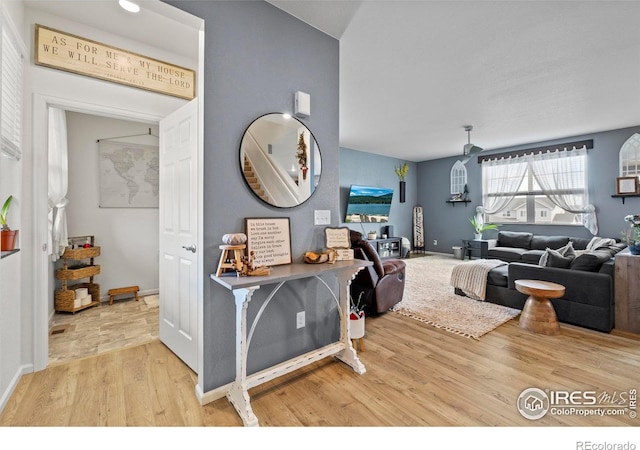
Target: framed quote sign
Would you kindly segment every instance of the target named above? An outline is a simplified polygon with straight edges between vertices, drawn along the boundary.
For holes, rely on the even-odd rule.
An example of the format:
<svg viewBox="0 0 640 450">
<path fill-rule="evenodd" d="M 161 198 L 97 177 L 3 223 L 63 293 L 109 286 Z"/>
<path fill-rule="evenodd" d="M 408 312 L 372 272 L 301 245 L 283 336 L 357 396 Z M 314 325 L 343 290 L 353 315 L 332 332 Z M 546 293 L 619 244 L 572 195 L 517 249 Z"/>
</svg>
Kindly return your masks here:
<svg viewBox="0 0 640 450">
<path fill-rule="evenodd" d="M 36 24 L 35 29 L 35 64 L 141 89 L 190 100 L 195 97 L 195 71 L 75 35 Z"/>
<path fill-rule="evenodd" d="M 335 228 L 329 227 L 325 227 L 325 245 L 327 248 L 331 248 L 335 249 L 340 248 L 350 248 L 351 245 L 350 240 L 350 229 L 346 227 Z"/>
<path fill-rule="evenodd" d="M 620 195 L 629 194 L 636 194 L 640 193 L 639 188 L 639 180 L 637 176 L 628 176 L 624 177 L 617 177 L 616 193 Z"/>
<path fill-rule="evenodd" d="M 249 256 L 254 251 L 254 264 L 257 266 L 270 266 L 288 264 L 292 263 L 290 232 L 290 222 L 289 218 L 245 218 L 245 233 L 247 237 L 247 252 Z"/>
</svg>

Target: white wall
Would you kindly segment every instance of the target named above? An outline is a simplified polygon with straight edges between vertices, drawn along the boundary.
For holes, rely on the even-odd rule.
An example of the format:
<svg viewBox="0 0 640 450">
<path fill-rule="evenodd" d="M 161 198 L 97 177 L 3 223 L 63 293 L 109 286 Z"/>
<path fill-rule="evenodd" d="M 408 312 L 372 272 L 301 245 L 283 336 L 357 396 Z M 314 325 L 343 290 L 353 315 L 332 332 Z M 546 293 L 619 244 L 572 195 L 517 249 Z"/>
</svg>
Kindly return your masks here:
<svg viewBox="0 0 640 450">
<path fill-rule="evenodd" d="M 26 308 L 22 301 L 21 294 L 21 277 L 24 252 L 19 252 L 0 260 L 0 410 L 4 406 L 21 374 L 27 371 L 22 357 L 24 344 L 21 337 L 24 333 L 22 317 Z M 18 229 L 22 234 L 23 224 L 22 216 L 24 201 L 22 190 L 22 175 L 23 161 L 18 161 L 0 156 L 0 207 L 9 195 L 13 195 L 14 199 L 8 215 L 8 225 L 13 229 Z M 22 3 L 0 2 L 3 17 L 14 26 L 20 38 L 24 39 L 21 26 L 23 18 Z M 19 245 L 24 241 L 24 237 L 19 237 Z"/>
<path fill-rule="evenodd" d="M 16 197 L 11 214 L 12 226 L 20 229 L 20 252 L 2 260 L 0 266 L 0 411 L 13 392 L 22 374 L 44 368 L 47 362 L 46 345 L 48 337 L 48 320 L 53 312 L 53 286 L 46 283 L 51 278 L 52 264 L 45 258 L 47 199 L 47 105 L 62 106 L 67 110 L 98 113 L 114 118 L 154 123 L 177 109 L 187 101 L 181 99 L 33 65 L 34 27 L 37 23 L 191 69 L 200 69 L 197 59 L 169 52 L 160 46 L 154 47 L 109 31 L 116 24 L 105 21 L 98 27 L 85 25 L 38 10 L 39 2 L 31 2 L 27 8 L 22 1 L 0 1 L 3 13 L 12 19 L 25 44 L 24 102 L 23 121 L 23 159 L 18 162 L 0 158 L 0 197 L 13 193 Z M 201 21 L 194 21 L 192 17 L 164 3 L 156 2 L 153 6 L 155 13 L 140 16 L 150 18 L 155 14 L 168 18 L 168 22 L 180 23 L 179 28 L 201 26 Z M 149 36 L 163 31 L 142 19 L 134 31 Z M 199 47 L 197 32 L 187 37 L 185 32 L 184 45 Z M 201 79 L 197 78 L 196 84 L 201 94 Z"/>
<path fill-rule="evenodd" d="M 109 118 L 67 111 L 68 144 L 69 148 L 68 227 L 69 236 L 95 235 L 96 245 L 101 246 L 101 256 L 94 261 L 101 266 L 101 273 L 93 279 L 100 285 L 102 300 L 108 300 L 107 291 L 112 288 L 134 285 L 138 285 L 142 293 L 156 293 L 159 285 L 158 268 L 159 217 L 157 208 L 99 208 L 98 139 L 145 134 L 145 136 L 127 138 L 120 141 L 149 145 L 158 145 L 158 126 L 144 123 Z M 150 128 L 152 136 L 147 135 Z"/>
</svg>

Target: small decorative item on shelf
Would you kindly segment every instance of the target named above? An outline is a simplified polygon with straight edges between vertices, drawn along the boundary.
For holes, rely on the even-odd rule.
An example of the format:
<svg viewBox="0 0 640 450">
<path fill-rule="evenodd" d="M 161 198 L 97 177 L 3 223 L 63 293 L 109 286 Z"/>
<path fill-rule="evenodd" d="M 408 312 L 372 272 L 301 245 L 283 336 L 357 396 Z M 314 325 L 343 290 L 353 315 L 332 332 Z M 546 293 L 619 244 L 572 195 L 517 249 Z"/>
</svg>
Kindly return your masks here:
<svg viewBox="0 0 640 450">
<path fill-rule="evenodd" d="M 471 224 L 474 230 L 474 240 L 482 240 L 482 232 L 489 230 L 498 230 L 498 225 L 490 223 L 485 223 L 480 219 L 476 216 L 472 216 L 468 219 Z"/>
<path fill-rule="evenodd" d="M 633 215 L 629 215 L 625 216 L 624 220 L 630 223 L 630 228 L 622 233 L 623 236 L 622 239 L 628 245 L 630 253 L 634 255 L 640 255 L 640 214 Z"/>
<path fill-rule="evenodd" d="M 0 247 L 2 251 L 11 251 L 15 249 L 16 241 L 17 243 L 18 230 L 11 230 L 7 222 L 7 217 L 13 198 L 11 194 L 5 201 L 0 211 L 0 215 L 1 237 Z"/>
<path fill-rule="evenodd" d="M 246 243 L 247 242 L 247 238 L 246 234 L 242 233 L 230 233 L 223 235 L 223 236 L 222 240 L 224 244 L 229 245 L 241 245 Z"/>
<path fill-rule="evenodd" d="M 251 251 L 249 256 L 244 256 L 241 262 L 234 261 L 239 276 L 268 276 L 270 273 L 270 268 L 266 266 L 255 266 L 254 262 L 255 256 L 255 252 Z"/>
<path fill-rule="evenodd" d="M 406 183 L 405 179 L 408 172 L 409 166 L 407 162 L 406 162 L 394 168 L 395 172 L 399 179 L 399 185 L 400 203 L 405 203 L 406 191 Z"/>
<path fill-rule="evenodd" d="M 377 238 L 377 232 L 373 231 L 372 231 L 368 233 L 367 236 L 369 240 L 376 240 Z"/>
<path fill-rule="evenodd" d="M 333 264 L 337 259 L 337 251 L 331 248 L 327 250 L 320 253 L 309 251 L 304 254 L 304 263 L 317 264 L 328 262 L 326 263 Z"/>
</svg>

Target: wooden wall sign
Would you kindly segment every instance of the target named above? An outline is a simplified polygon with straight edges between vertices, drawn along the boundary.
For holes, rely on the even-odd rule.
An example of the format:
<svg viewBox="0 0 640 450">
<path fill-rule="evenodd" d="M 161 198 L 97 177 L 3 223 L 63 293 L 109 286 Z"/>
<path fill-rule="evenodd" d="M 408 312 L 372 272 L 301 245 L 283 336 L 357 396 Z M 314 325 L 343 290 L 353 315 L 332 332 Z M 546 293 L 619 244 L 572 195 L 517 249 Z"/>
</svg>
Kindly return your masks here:
<svg viewBox="0 0 640 450">
<path fill-rule="evenodd" d="M 35 29 L 35 64 L 95 78 L 189 100 L 195 98 L 195 71 L 94 41 L 36 24 Z"/>
<path fill-rule="evenodd" d="M 249 256 L 251 251 L 255 252 L 254 264 L 258 266 L 262 265 L 271 266 L 284 264 L 288 264 L 292 263 L 290 233 L 290 223 L 289 218 L 245 218 L 245 224 L 247 239 L 247 253 Z"/>
</svg>

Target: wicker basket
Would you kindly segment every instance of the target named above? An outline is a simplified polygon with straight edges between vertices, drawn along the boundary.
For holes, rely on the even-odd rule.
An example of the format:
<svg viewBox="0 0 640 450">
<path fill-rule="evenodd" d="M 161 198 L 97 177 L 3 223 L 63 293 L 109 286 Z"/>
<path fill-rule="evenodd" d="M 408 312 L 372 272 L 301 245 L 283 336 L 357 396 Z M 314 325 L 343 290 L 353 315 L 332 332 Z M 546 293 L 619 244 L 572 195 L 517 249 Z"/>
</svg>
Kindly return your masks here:
<svg viewBox="0 0 640 450">
<path fill-rule="evenodd" d="M 59 290 L 55 292 L 55 307 L 56 311 L 73 311 L 76 309 L 74 308 L 75 292 L 72 290 Z"/>
<path fill-rule="evenodd" d="M 76 280 L 96 275 L 100 273 L 100 265 L 90 265 L 85 267 L 75 268 L 59 269 L 56 273 L 56 278 L 63 280 Z"/>
<path fill-rule="evenodd" d="M 92 298 L 90 305 L 100 301 L 100 285 L 96 283 L 80 283 L 71 286 L 67 289 L 59 290 L 55 292 L 55 307 L 56 311 L 73 312 L 77 310 L 82 309 L 88 305 L 78 308 L 74 308 L 75 293 L 75 289 L 82 288 L 87 288 Z"/>
<path fill-rule="evenodd" d="M 79 260 L 91 258 L 96 257 L 100 255 L 100 247 L 93 247 L 85 248 L 79 247 L 81 248 L 70 249 L 72 248 L 66 248 L 64 253 L 62 256 L 63 259 L 68 259 Z"/>
</svg>

